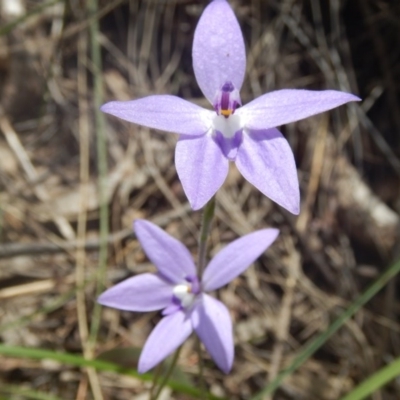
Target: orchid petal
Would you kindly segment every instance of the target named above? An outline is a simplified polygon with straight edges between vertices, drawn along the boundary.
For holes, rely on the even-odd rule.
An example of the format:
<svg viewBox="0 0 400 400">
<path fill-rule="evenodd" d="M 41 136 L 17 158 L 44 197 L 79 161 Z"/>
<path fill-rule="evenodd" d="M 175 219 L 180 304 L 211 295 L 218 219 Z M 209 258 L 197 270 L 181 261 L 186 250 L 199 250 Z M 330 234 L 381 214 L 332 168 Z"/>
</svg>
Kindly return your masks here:
<svg viewBox="0 0 400 400">
<path fill-rule="evenodd" d="M 234 279 L 248 268 L 274 241 L 279 234 L 279 230 L 275 229 L 264 229 L 253 232 L 234 241 L 221 250 L 211 261 L 204 272 L 202 280 L 204 290 L 209 291 L 218 289 Z"/>
<path fill-rule="evenodd" d="M 150 222 L 145 220 L 136 220 L 134 223 L 134 230 L 147 256 L 156 267 L 162 276 L 171 282 L 176 284 L 184 282 L 187 277 L 196 276 L 196 269 L 191 255 L 187 248 L 179 241 L 168 234 L 157 226 Z"/>
<path fill-rule="evenodd" d="M 138 368 L 138 373 L 145 373 L 168 356 L 175 350 L 189 337 L 193 330 L 191 320 L 187 318 L 184 312 L 180 311 L 163 318 L 161 320 L 152 331 L 145 344 L 139 359 Z"/>
<path fill-rule="evenodd" d="M 243 142 L 239 148 L 235 162 L 238 169 L 245 178 L 266 196 L 295 215 L 299 214 L 300 195 L 298 179 L 294 157 L 291 149 L 287 141 L 279 131 L 275 128 L 266 130 L 252 131 L 243 134 Z"/>
<path fill-rule="evenodd" d="M 205 97 L 213 104 L 216 93 L 227 81 L 232 82 L 236 89 L 240 90 L 243 82 L 246 66 L 246 59 L 244 41 L 239 24 L 231 7 L 225 0 L 213 0 L 205 9 L 201 16 L 195 31 L 194 37 L 192 54 L 193 58 L 193 66 L 197 82 Z"/>
<path fill-rule="evenodd" d="M 171 303 L 173 294 L 172 291 L 172 286 L 156 275 L 146 273 L 133 277 L 129 278 L 110 288 L 100 295 L 98 302 L 103 305 L 123 310 L 140 312 L 153 311 L 165 308 Z"/>
<path fill-rule="evenodd" d="M 211 125 L 211 119 L 214 113 L 209 110 L 204 109 L 194 104 L 175 96 L 167 95 L 154 95 L 139 99 L 130 101 L 114 101 L 104 104 L 101 108 L 102 111 L 120 118 L 124 120 L 148 127 L 174 133 L 197 136 L 203 134 L 208 131 Z"/>
<path fill-rule="evenodd" d="M 181 137 L 177 144 L 175 154 L 175 161 L 177 172 L 185 193 L 193 209 L 197 210 L 201 208 L 206 204 L 222 185 L 227 176 L 229 167 L 229 162 L 222 152 L 220 148 L 212 138 L 207 136 L 196 138 Z"/>
<path fill-rule="evenodd" d="M 195 331 L 211 356 L 217 365 L 223 372 L 227 373 L 231 370 L 234 356 L 234 351 L 232 322 L 227 308 L 219 301 L 206 294 L 203 294 L 201 300 L 195 305 L 191 315 L 192 324 Z"/>
<path fill-rule="evenodd" d="M 266 93 L 242 107 L 236 110 L 236 114 L 240 116 L 243 120 L 244 126 L 249 129 L 260 130 L 264 130 L 303 119 L 313 115 L 321 113 L 352 101 L 360 101 L 358 97 L 348 93 L 331 90 L 318 91 L 287 89 Z"/>
</svg>

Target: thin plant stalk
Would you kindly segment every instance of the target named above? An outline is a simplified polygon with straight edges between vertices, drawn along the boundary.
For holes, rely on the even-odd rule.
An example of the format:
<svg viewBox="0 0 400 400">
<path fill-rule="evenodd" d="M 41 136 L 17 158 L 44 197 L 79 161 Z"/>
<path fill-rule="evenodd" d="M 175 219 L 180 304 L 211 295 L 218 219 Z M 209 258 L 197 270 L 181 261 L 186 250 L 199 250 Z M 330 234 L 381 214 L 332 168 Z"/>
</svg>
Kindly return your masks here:
<svg viewBox="0 0 400 400">
<path fill-rule="evenodd" d="M 172 360 L 165 375 L 164 376 L 154 396 L 151 397 L 151 400 L 157 400 L 161 393 L 164 387 L 165 387 L 169 380 L 176 365 L 179 358 L 180 353 L 182 346 L 180 346 L 175 352 Z"/>
<path fill-rule="evenodd" d="M 204 400 L 206 399 L 206 391 L 207 393 L 206 386 L 204 376 L 204 362 L 202 357 L 201 344 L 200 340 L 197 336 L 196 341 L 196 349 L 198 354 L 199 374 L 199 383 L 201 399 Z"/>
<path fill-rule="evenodd" d="M 31 348 L 5 345 L 0 343 L 0 355 L 11 357 L 26 359 L 34 359 L 41 360 L 48 359 L 56 361 L 64 365 L 71 365 L 77 367 L 92 367 L 99 371 L 107 371 L 133 377 L 145 382 L 150 382 L 153 378 L 152 374 L 140 374 L 131 368 L 125 368 L 112 362 L 106 361 L 99 359 L 88 360 L 81 355 L 37 348 Z M 196 388 L 188 384 L 172 380 L 168 380 L 167 384 L 172 390 L 197 398 L 201 397 L 200 391 Z M 207 393 L 207 398 L 211 400 L 226 400 L 228 399 Z"/>
<path fill-rule="evenodd" d="M 215 196 L 213 196 L 209 202 L 205 206 L 203 211 L 202 218 L 199 240 L 198 266 L 198 277 L 200 281 L 206 265 L 207 247 L 211 226 L 215 211 Z M 197 338 L 197 343 L 196 348 L 198 355 L 199 371 L 199 375 L 201 398 L 205 400 L 205 386 L 203 366 L 203 361 L 201 347 L 200 342 Z"/>
<path fill-rule="evenodd" d="M 157 383 L 161 375 L 162 369 L 162 363 L 157 365 L 154 372 L 153 377 L 152 385 L 150 389 L 150 400 L 153 396 L 153 394 L 155 389 L 157 385 Z"/>
<path fill-rule="evenodd" d="M 109 217 L 108 213 L 107 194 L 107 151 L 105 131 L 105 122 L 104 117 L 99 109 L 103 101 L 103 87 L 101 75 L 102 67 L 100 49 L 100 45 L 98 40 L 99 34 L 99 24 L 98 19 L 94 18 L 90 23 L 91 53 L 94 75 L 94 96 L 95 118 L 95 126 L 97 137 L 97 149 L 99 182 L 100 233 L 99 265 L 97 279 L 96 298 L 104 289 L 105 274 L 107 262 L 107 253 L 108 221 Z M 101 305 L 95 301 L 94 306 L 90 335 L 90 343 L 94 348 L 100 324 L 101 312 Z M 95 14 L 98 9 L 97 0 L 90 0 L 88 4 L 89 15 Z"/>
<path fill-rule="evenodd" d="M 89 178 L 89 128 L 87 90 L 87 80 L 85 64 L 87 51 L 87 37 L 86 32 L 82 32 L 78 39 L 78 88 L 79 122 L 80 165 L 80 211 L 78 217 L 77 230 L 78 242 L 79 244 L 76 251 L 76 266 L 75 270 L 76 282 L 76 288 L 83 286 L 85 279 L 85 267 L 86 255 L 84 246 L 86 235 L 87 213 L 86 215 L 88 194 L 86 189 Z M 82 346 L 86 347 L 86 343 L 89 335 L 88 326 L 87 313 L 84 290 L 76 290 L 78 327 Z"/>
<path fill-rule="evenodd" d="M 350 392 L 348 394 L 341 398 L 341 400 L 361 400 L 366 398 L 393 379 L 397 378 L 400 374 L 400 357 L 393 361 L 393 362 L 377 371 L 376 373 L 366 379 Z"/>
<path fill-rule="evenodd" d="M 96 279 L 96 297 L 98 297 L 103 290 L 105 285 L 105 277 L 107 261 L 107 256 L 108 218 L 107 185 L 107 150 L 105 132 L 105 122 L 104 117 L 99 108 L 103 102 L 103 83 L 101 75 L 102 69 L 99 39 L 99 23 L 98 18 L 92 18 L 89 26 L 90 36 L 90 43 L 91 57 L 93 66 L 94 92 L 94 105 L 97 152 L 98 175 L 100 227 L 99 240 L 100 244 L 99 249 L 99 262 L 98 271 Z M 101 318 L 101 306 L 98 302 L 94 302 L 89 338 L 85 350 L 85 356 L 93 359 Z M 93 395 L 96 400 L 103 400 L 100 382 L 95 370 L 88 368 L 88 375 Z M 89 16 L 97 14 L 98 6 L 97 0 L 89 0 L 87 8 Z"/>
<path fill-rule="evenodd" d="M 201 228 L 199 238 L 198 268 L 198 277 L 200 281 L 206 265 L 206 261 L 207 247 L 210 231 L 211 225 L 213 218 L 215 210 L 215 195 L 205 206 L 203 211 L 202 218 Z"/>
</svg>

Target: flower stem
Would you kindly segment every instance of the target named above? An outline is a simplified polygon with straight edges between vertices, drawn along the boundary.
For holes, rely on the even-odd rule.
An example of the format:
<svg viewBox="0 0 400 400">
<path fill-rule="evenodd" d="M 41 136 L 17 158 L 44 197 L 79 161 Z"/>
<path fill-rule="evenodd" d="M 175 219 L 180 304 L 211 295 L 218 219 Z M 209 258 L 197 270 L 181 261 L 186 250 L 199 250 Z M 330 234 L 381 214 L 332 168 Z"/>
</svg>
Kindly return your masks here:
<svg viewBox="0 0 400 400">
<path fill-rule="evenodd" d="M 210 200 L 205 206 L 203 210 L 200 232 L 199 239 L 198 267 L 198 277 L 200 281 L 206 265 L 207 246 L 212 222 L 214 216 L 215 208 L 215 196 L 210 199 Z M 206 390 L 204 376 L 204 372 L 202 355 L 201 346 L 198 338 L 196 344 L 196 349 L 198 354 L 199 370 L 199 379 L 201 396 L 202 400 L 206 398 Z"/>
<path fill-rule="evenodd" d="M 196 339 L 196 349 L 198 354 L 199 372 L 199 391 L 200 389 L 201 400 L 205 400 L 206 398 L 206 392 L 207 394 L 204 376 L 204 364 L 201 351 L 201 345 L 200 340 L 197 336 Z"/>
<path fill-rule="evenodd" d="M 212 197 L 210 201 L 206 205 L 203 211 L 202 219 L 201 228 L 199 239 L 199 246 L 198 273 L 198 277 L 201 281 L 202 274 L 205 268 L 206 261 L 207 245 L 209 235 L 212 221 L 214 215 L 215 207 L 215 197 Z"/>
<path fill-rule="evenodd" d="M 162 372 L 162 368 L 163 364 L 161 363 L 162 364 L 158 364 L 154 372 L 152 383 L 149 394 L 149 399 L 152 399 L 154 391 L 157 386 L 157 383 Z"/>
<path fill-rule="evenodd" d="M 177 363 L 182 346 L 180 346 L 176 351 L 170 365 L 169 365 L 168 369 L 159 386 L 155 395 L 150 397 L 150 400 L 157 400 L 161 393 L 163 389 L 166 385 Z"/>
</svg>

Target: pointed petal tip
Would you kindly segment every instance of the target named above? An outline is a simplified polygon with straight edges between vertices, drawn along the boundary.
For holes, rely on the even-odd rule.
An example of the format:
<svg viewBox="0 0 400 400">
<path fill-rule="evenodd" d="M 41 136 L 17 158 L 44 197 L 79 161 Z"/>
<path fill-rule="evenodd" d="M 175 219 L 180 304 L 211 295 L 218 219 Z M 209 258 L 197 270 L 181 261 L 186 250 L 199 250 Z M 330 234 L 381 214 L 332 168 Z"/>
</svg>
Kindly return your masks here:
<svg viewBox="0 0 400 400">
<path fill-rule="evenodd" d="M 298 216 L 300 213 L 300 205 L 298 201 L 296 204 L 287 204 L 289 203 L 282 204 L 278 202 L 276 203 L 280 205 L 280 206 L 288 211 L 292 214 Z"/>
<path fill-rule="evenodd" d="M 97 302 L 98 303 L 102 305 L 104 306 L 108 305 L 106 303 L 106 295 L 105 297 L 106 292 L 102 293 L 99 297 L 98 295 Z"/>
<path fill-rule="evenodd" d="M 220 367 L 223 373 L 224 372 L 225 374 L 229 374 L 232 369 L 232 365 L 234 363 L 230 363 L 232 364 L 225 366 L 222 366 Z"/>
<path fill-rule="evenodd" d="M 151 222 L 144 219 L 135 219 L 132 224 L 132 227 L 135 232 L 137 230 L 135 229 L 139 229 L 143 226 L 144 227 L 146 225 L 154 225 Z"/>
<path fill-rule="evenodd" d="M 277 202 L 278 205 L 285 209 L 292 214 L 296 216 L 298 216 L 300 213 L 300 207 L 297 205 L 281 204 Z"/>
<path fill-rule="evenodd" d="M 207 202 L 208 201 L 200 201 L 197 199 L 190 199 L 188 198 L 189 203 L 193 211 L 197 211 L 203 208 Z"/>
<path fill-rule="evenodd" d="M 148 363 L 144 362 L 140 360 L 139 361 L 138 367 L 137 369 L 139 374 L 143 374 L 149 371 L 153 366 Z"/>
<path fill-rule="evenodd" d="M 262 230 L 264 233 L 268 234 L 269 238 L 270 236 L 271 244 L 276 240 L 276 238 L 279 236 L 280 230 L 276 228 L 267 228 Z"/>
<path fill-rule="evenodd" d="M 339 95 L 341 95 L 344 101 L 343 105 L 344 104 L 347 102 L 357 101 L 357 102 L 362 100 L 362 99 L 355 95 L 351 93 L 338 91 L 333 91 L 331 92 L 335 92 Z"/>
<path fill-rule="evenodd" d="M 97 303 L 105 307 L 111 307 L 109 308 L 119 309 L 114 303 L 110 297 L 107 292 L 102 293 L 97 299 Z"/>
<path fill-rule="evenodd" d="M 112 107 L 112 103 L 115 103 L 113 102 L 109 102 L 104 104 L 100 107 L 100 111 L 101 111 L 105 113 L 109 113 L 110 108 Z"/>
<path fill-rule="evenodd" d="M 115 288 L 115 286 L 111 286 L 113 287 L 107 289 L 106 291 L 99 295 L 97 299 L 97 303 L 101 304 L 103 306 L 114 308 L 116 308 L 113 299 L 114 301 L 114 293 L 113 295 L 114 290 L 111 289 Z"/>
</svg>

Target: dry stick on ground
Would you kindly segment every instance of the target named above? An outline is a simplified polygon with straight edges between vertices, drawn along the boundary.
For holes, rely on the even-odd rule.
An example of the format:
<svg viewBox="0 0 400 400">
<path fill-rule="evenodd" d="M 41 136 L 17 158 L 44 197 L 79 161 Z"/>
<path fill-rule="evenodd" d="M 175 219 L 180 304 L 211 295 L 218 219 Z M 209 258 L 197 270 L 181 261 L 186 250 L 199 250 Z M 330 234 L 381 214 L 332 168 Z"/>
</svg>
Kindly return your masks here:
<svg viewBox="0 0 400 400">
<path fill-rule="evenodd" d="M 46 279 L 37 281 L 4 288 L 0 289 L 0 300 L 18 296 L 22 296 L 27 295 L 38 293 L 47 292 L 55 289 L 59 283 L 56 279 Z M 75 279 L 72 275 L 63 277 L 63 283 L 73 283 Z"/>
</svg>

